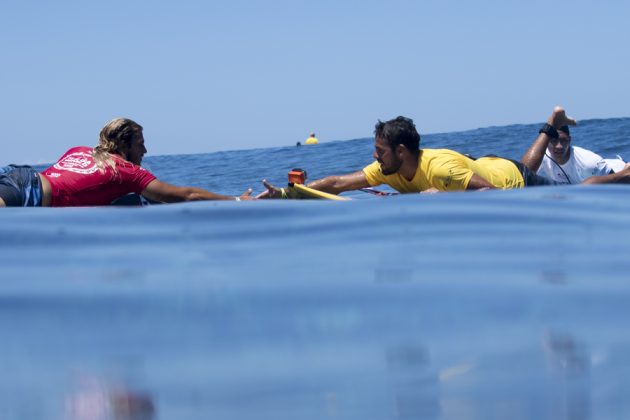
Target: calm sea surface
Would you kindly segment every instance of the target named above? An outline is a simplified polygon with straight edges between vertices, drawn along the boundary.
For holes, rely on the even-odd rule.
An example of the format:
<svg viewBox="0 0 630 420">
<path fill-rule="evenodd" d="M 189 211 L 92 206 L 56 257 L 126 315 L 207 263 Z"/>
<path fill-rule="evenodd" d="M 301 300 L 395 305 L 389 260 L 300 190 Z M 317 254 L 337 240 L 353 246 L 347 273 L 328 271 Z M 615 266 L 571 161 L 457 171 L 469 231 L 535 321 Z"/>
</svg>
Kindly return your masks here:
<svg viewBox="0 0 630 420">
<path fill-rule="evenodd" d="M 143 207 L 1 209 L 0 222 L 0 419 L 358 419 L 628 419 L 630 412 L 630 186 L 566 186 L 522 190 L 378 197 L 355 191 L 350 202 L 312 201 L 205 202 Z M 147 157 L 145 163 L 160 179 L 235 195 L 250 187 L 260 193 L 262 177 L 282 186 L 291 167 L 306 168 L 310 179 L 358 170 L 371 161 L 372 139 L 357 139 L 303 147 L 274 148 L 193 155 Z M 450 148 L 475 155 L 496 154 L 518 160 L 536 135 L 539 124 L 486 128 L 464 132 L 422 136 L 423 147 Z M 585 120 L 573 132 L 573 142 L 610 158 L 618 154 L 630 160 L 630 119 Z"/>
</svg>

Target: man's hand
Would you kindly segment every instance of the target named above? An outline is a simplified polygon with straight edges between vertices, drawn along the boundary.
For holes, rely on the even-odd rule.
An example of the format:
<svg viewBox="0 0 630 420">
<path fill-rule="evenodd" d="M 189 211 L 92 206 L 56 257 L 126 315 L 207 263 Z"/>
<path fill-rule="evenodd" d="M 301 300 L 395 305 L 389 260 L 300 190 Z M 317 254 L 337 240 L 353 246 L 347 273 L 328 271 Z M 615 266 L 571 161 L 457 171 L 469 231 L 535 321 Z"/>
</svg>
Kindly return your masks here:
<svg viewBox="0 0 630 420">
<path fill-rule="evenodd" d="M 279 189 L 272 185 L 273 184 L 268 183 L 266 179 L 263 179 L 262 182 L 266 190 L 256 196 L 256 199 L 271 199 L 280 198 L 281 194 Z"/>
<path fill-rule="evenodd" d="M 568 126 L 573 126 L 577 125 L 576 120 L 567 116 L 564 108 L 560 106 L 556 106 L 548 120 L 548 124 L 549 124 L 555 128 L 558 129 L 563 126 L 567 125 Z"/>
<path fill-rule="evenodd" d="M 248 189 L 238 198 L 242 201 L 247 201 L 254 200 L 255 198 L 251 196 L 252 190 L 251 188 Z"/>
<path fill-rule="evenodd" d="M 296 198 L 291 195 L 291 191 L 288 189 L 275 187 L 266 180 L 261 181 L 267 190 L 254 197 L 257 199 L 277 199 Z"/>
</svg>

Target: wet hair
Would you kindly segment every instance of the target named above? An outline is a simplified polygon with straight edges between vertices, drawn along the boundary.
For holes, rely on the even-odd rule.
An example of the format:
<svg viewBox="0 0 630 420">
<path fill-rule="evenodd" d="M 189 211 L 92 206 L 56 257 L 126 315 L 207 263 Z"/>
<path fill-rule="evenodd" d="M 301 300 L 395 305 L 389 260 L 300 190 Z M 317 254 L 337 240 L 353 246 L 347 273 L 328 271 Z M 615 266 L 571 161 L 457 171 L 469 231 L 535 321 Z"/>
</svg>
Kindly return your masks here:
<svg viewBox="0 0 630 420">
<path fill-rule="evenodd" d="M 401 116 L 385 122 L 379 120 L 375 127 L 374 133 L 376 138 L 383 138 L 389 145 L 393 151 L 398 144 L 404 145 L 407 149 L 413 153 L 418 153 L 420 142 L 420 135 L 418 132 L 412 119 Z"/>
<path fill-rule="evenodd" d="M 101 130 L 99 136 L 99 141 L 98 145 L 94 147 L 92 155 L 98 167 L 102 169 L 106 166 L 111 166 L 116 172 L 116 166 L 110 154 L 121 154 L 121 149 L 128 150 L 133 140 L 141 135 L 143 128 L 137 123 L 132 120 L 125 118 L 116 118 L 106 123 L 106 124 Z"/>
<path fill-rule="evenodd" d="M 558 128 L 558 131 L 562 131 L 563 132 L 569 136 L 570 136 L 570 133 L 569 126 L 565 125 Z"/>
</svg>

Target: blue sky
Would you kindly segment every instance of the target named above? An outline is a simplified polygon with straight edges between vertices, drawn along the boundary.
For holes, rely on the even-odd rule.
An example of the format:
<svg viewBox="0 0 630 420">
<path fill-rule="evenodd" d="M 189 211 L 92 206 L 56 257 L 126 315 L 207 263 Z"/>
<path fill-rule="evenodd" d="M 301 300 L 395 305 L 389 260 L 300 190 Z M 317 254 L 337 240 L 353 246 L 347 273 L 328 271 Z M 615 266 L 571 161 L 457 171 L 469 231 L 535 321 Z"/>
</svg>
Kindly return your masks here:
<svg viewBox="0 0 630 420">
<path fill-rule="evenodd" d="M 255 0 L 158 2 L 138 0 L 100 2 L 5 0 L 0 18 L 1 71 L 0 120 L 4 129 L 2 164 L 51 162 L 73 145 L 95 145 L 100 128 L 111 118 L 126 115 L 144 126 L 149 155 L 195 153 L 296 144 L 314 130 L 322 141 L 370 137 L 376 120 L 403 115 L 413 118 L 422 133 L 445 132 L 489 126 L 544 121 L 555 104 L 562 104 L 578 119 L 628 116 L 630 53 L 627 43 L 630 38 L 630 3 L 619 1 L 503 1 L 481 0 L 474 2 L 402 0 L 380 1 L 307 1 Z"/>
</svg>

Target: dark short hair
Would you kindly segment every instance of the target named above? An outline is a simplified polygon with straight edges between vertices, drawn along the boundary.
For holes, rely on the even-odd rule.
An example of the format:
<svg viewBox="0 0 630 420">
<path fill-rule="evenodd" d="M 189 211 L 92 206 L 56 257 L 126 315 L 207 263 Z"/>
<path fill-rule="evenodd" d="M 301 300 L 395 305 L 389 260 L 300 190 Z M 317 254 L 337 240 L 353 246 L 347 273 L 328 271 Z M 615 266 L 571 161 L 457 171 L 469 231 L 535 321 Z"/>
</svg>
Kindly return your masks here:
<svg viewBox="0 0 630 420">
<path fill-rule="evenodd" d="M 565 125 L 563 126 L 561 126 L 558 130 L 563 132 L 569 136 L 570 136 L 570 133 L 569 126 Z"/>
<path fill-rule="evenodd" d="M 374 133 L 377 138 L 379 137 L 387 141 L 392 150 L 400 143 L 413 153 L 419 150 L 420 140 L 420 135 L 416 129 L 415 125 L 412 119 L 401 116 L 396 117 L 398 118 L 383 122 L 379 120 L 375 127 Z"/>
</svg>

